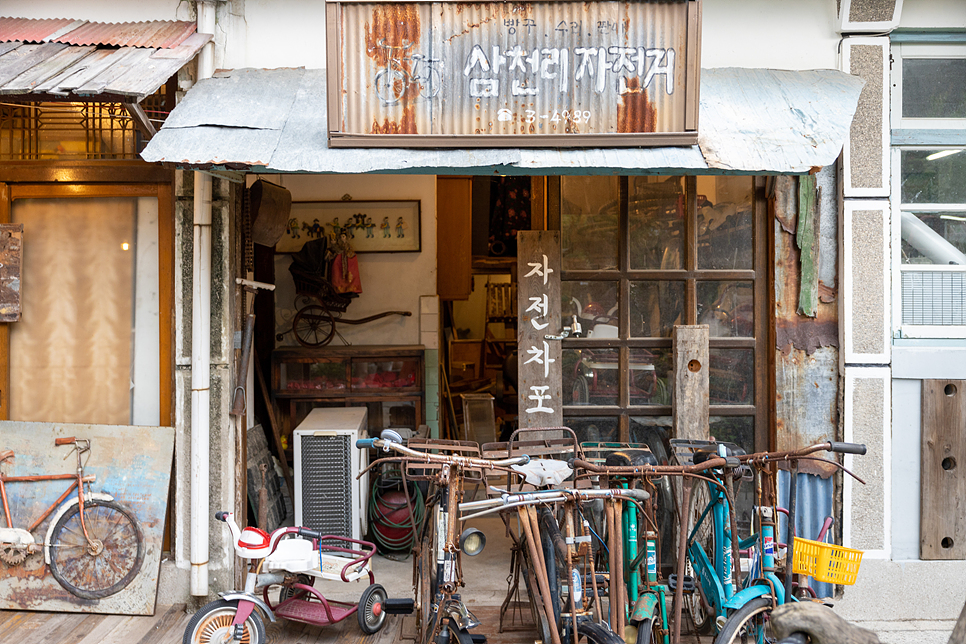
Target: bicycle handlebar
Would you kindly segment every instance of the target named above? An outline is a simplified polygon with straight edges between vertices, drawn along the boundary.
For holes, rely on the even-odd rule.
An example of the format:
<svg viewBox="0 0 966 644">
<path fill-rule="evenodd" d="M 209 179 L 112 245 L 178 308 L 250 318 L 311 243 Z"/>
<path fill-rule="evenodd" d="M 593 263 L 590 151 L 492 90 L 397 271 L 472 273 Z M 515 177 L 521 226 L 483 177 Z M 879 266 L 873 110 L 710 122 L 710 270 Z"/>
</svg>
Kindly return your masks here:
<svg viewBox="0 0 966 644">
<path fill-rule="evenodd" d="M 473 467 L 488 468 L 508 467 L 514 465 L 524 465 L 530 461 L 530 457 L 526 455 L 504 459 L 496 460 L 451 455 L 435 454 L 414 450 L 395 441 L 379 438 L 357 439 L 356 446 L 361 449 L 366 448 L 380 448 L 386 451 L 390 449 L 406 456 L 428 462 L 433 462 L 445 464 L 454 464 Z"/>
<path fill-rule="evenodd" d="M 867 453 L 867 449 L 864 444 L 841 442 L 830 442 L 829 446 L 830 451 L 840 453 L 847 453 L 851 454 L 864 455 Z"/>
</svg>

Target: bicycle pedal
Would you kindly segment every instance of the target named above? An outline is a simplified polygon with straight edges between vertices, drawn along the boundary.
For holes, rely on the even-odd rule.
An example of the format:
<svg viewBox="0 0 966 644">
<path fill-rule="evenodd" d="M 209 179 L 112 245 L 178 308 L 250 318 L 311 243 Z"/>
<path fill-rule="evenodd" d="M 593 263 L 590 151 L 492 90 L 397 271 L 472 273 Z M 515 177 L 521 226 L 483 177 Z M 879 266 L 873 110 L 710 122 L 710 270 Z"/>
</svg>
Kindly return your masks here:
<svg viewBox="0 0 966 644">
<path fill-rule="evenodd" d="M 685 575 L 683 582 L 683 590 L 686 592 L 693 592 L 696 587 L 693 576 Z M 671 590 L 676 590 L 677 586 L 677 574 L 671 574 L 668 578 L 668 585 Z"/>
</svg>

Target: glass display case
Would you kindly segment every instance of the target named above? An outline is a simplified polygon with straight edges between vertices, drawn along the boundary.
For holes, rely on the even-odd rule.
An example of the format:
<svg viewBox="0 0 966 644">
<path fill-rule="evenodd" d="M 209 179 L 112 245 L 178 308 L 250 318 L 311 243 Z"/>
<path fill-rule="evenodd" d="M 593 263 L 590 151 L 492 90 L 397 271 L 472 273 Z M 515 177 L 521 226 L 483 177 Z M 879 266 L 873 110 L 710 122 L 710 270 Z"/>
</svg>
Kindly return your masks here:
<svg viewBox="0 0 966 644">
<path fill-rule="evenodd" d="M 273 399 L 279 411 L 283 431 L 288 435 L 314 407 L 365 406 L 369 409 L 368 424 L 370 435 L 375 436 L 385 427 L 405 427 L 415 430 L 425 422 L 424 403 L 424 347 L 416 345 L 356 346 L 314 348 L 288 347 L 277 349 L 272 356 L 272 389 Z"/>
</svg>

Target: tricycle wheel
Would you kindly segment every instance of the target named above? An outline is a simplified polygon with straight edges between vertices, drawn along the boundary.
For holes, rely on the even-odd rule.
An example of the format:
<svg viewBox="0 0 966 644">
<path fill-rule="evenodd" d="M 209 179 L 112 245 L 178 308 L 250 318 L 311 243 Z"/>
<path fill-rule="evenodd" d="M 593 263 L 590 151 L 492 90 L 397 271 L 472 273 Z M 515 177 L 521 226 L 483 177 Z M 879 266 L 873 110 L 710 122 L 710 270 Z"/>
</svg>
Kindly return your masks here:
<svg viewBox="0 0 966 644">
<path fill-rule="evenodd" d="M 279 603 L 296 596 L 300 594 L 304 594 L 307 592 L 300 589 L 296 589 L 290 585 L 283 585 L 279 592 Z M 297 583 L 309 586 L 313 586 L 314 582 L 313 578 L 305 574 L 299 574 L 293 583 Z"/>
<path fill-rule="evenodd" d="M 238 606 L 238 602 L 219 599 L 204 606 L 190 620 L 186 628 L 182 644 L 211 644 L 232 641 L 239 641 L 244 644 L 264 644 L 266 639 L 264 623 L 256 608 L 245 621 L 241 640 L 231 640 L 232 625 Z"/>
<path fill-rule="evenodd" d="M 376 633 L 385 625 L 386 617 L 384 606 L 387 596 L 385 589 L 380 584 L 371 584 L 363 593 L 360 599 L 357 615 L 361 630 L 368 635 Z"/>
</svg>

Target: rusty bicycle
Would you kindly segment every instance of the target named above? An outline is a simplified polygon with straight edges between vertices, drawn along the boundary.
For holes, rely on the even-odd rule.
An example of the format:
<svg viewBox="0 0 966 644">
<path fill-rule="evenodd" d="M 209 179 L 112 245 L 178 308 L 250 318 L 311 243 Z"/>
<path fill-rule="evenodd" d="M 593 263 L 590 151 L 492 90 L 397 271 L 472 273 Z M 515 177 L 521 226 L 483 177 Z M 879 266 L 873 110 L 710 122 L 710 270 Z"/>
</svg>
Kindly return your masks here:
<svg viewBox="0 0 966 644">
<path fill-rule="evenodd" d="M 102 599 L 125 589 L 139 573 L 144 558 L 145 548 L 141 528 L 132 510 L 117 502 L 111 495 L 89 491 L 96 476 L 83 473 L 86 461 L 82 456 L 90 452 L 90 440 L 71 437 L 55 438 L 55 446 L 70 446 L 76 457 L 77 467 L 74 473 L 60 474 L 7 476 L 0 472 L 0 496 L 7 527 L 0 527 L 0 559 L 9 567 L 22 565 L 30 555 L 43 553 L 45 563 L 56 581 L 73 595 L 85 599 Z M 69 487 L 26 528 L 15 527 L 7 485 L 60 480 L 70 481 Z M 43 542 L 38 543 L 33 532 L 52 514 Z M 13 460 L 15 455 L 12 450 L 0 450 L 0 464 Z"/>
</svg>

